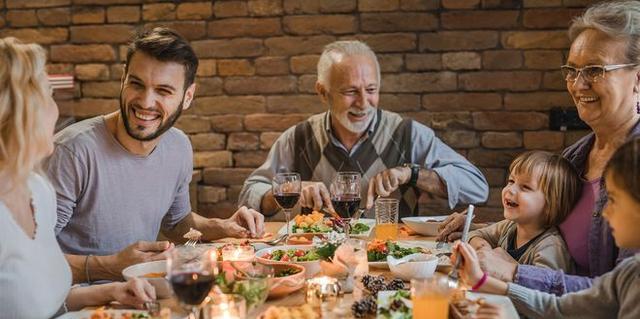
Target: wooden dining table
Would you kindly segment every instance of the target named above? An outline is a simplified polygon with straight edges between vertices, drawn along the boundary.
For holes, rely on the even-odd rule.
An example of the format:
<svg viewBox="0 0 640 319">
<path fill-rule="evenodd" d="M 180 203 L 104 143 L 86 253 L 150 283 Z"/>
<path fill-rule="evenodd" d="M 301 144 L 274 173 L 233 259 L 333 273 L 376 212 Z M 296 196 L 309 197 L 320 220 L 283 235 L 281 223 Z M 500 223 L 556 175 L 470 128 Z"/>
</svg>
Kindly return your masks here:
<svg viewBox="0 0 640 319">
<path fill-rule="evenodd" d="M 304 288 L 283 297 L 276 299 L 269 299 L 262 305 L 247 314 L 247 318 L 256 318 L 267 310 L 270 306 L 299 306 L 305 304 Z M 350 308 L 354 301 L 353 297 L 351 293 L 346 293 L 332 313 L 322 313 L 322 318 L 352 318 Z M 187 314 L 180 305 L 176 298 L 159 299 L 161 307 L 168 307 L 172 310 L 173 318 L 184 318 Z M 397 241 L 412 241 L 435 242 L 435 237 L 429 237 L 418 235 L 408 233 L 400 230 Z M 285 224 L 284 222 L 265 222 L 265 231 L 276 235 Z M 507 298 L 502 296 L 495 296 L 499 302 L 507 304 L 511 312 L 515 312 L 515 308 Z M 392 275 L 388 269 L 381 269 L 371 268 L 370 273 L 375 275 L 384 274 Z M 375 229 L 373 229 L 368 238 L 364 238 L 360 237 L 361 239 L 370 240 L 375 238 Z M 438 271 L 443 272 L 448 272 L 451 267 L 438 267 Z M 234 242 L 239 241 L 236 239 L 223 239 L 222 242 Z"/>
</svg>

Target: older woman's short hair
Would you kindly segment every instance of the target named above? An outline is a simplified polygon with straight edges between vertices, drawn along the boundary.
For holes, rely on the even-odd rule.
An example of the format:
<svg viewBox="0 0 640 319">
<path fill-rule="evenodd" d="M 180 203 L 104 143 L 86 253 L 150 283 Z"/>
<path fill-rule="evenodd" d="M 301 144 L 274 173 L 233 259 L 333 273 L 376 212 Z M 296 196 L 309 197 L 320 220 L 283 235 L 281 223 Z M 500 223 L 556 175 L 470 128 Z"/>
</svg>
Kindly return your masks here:
<svg viewBox="0 0 640 319">
<path fill-rule="evenodd" d="M 575 18 L 569 28 L 569 37 L 572 43 L 583 31 L 590 29 L 594 29 L 599 31 L 614 39 L 624 39 L 628 44 L 627 51 L 625 55 L 628 61 L 619 61 L 619 63 L 640 63 L 640 1 L 613 1 L 599 3 L 588 8 L 583 15 Z"/>
<path fill-rule="evenodd" d="M 44 118 L 43 107 L 47 102 L 47 96 L 50 92 L 45 71 L 46 54 L 43 48 L 36 44 L 24 44 L 12 37 L 0 39 L 0 180 L 12 182 L 3 184 L 13 186 L 26 181 L 31 171 L 37 168 L 42 160 L 47 155 L 42 152 L 50 142 L 49 133 L 45 131 L 43 126 Z M 0 189 L 1 193 L 9 189 Z"/>
<path fill-rule="evenodd" d="M 369 46 L 363 42 L 355 40 L 348 41 L 337 41 L 325 46 L 317 64 L 318 82 L 319 83 L 328 89 L 330 87 L 329 83 L 330 71 L 333 64 L 336 63 L 349 56 L 366 56 L 371 58 L 375 64 L 377 72 L 378 86 L 380 86 L 380 67 L 376 56 Z"/>
</svg>

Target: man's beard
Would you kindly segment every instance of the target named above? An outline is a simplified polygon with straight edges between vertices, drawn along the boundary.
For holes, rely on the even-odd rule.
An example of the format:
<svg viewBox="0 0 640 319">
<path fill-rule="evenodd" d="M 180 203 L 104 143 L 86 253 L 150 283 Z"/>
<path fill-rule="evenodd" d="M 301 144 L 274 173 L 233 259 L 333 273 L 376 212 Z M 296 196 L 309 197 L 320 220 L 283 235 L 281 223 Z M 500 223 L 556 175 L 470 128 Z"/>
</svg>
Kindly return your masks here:
<svg viewBox="0 0 640 319">
<path fill-rule="evenodd" d="M 374 108 L 370 107 L 363 111 L 367 113 L 367 120 L 355 123 L 349 120 L 348 115 L 349 112 L 352 108 L 349 109 L 344 112 L 339 113 L 333 112 L 336 118 L 344 128 L 353 133 L 360 134 L 364 132 L 369 126 L 373 118 L 373 114 Z M 362 111 L 354 109 L 352 110 L 357 113 L 361 113 Z"/>
<path fill-rule="evenodd" d="M 126 131 L 129 136 L 139 141 L 150 141 L 156 139 L 164 133 L 173 126 L 181 114 L 183 108 L 184 100 L 184 94 L 182 100 L 176 111 L 168 117 L 166 121 L 163 124 L 162 120 L 156 131 L 146 136 L 140 134 L 134 131 L 131 126 L 129 122 L 129 114 L 125 109 L 121 93 L 120 100 L 120 110 L 123 120 Z"/>
</svg>

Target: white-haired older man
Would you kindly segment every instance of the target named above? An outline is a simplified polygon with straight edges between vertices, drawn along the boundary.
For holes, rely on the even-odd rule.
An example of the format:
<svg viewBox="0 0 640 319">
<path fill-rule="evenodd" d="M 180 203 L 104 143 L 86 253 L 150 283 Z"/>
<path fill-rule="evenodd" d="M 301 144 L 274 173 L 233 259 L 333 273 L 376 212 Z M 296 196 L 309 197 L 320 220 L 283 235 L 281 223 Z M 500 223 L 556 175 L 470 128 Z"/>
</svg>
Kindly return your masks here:
<svg viewBox="0 0 640 319">
<path fill-rule="evenodd" d="M 362 174 L 362 198 L 366 200 L 366 207 L 371 208 L 375 195 L 399 197 L 401 216 L 417 215 L 417 201 L 420 191 L 447 198 L 451 208 L 459 203 L 476 203 L 485 201 L 488 193 L 487 182 L 479 170 L 435 136 L 431 129 L 411 119 L 403 119 L 400 115 L 378 108 L 380 84 L 380 68 L 375 54 L 365 43 L 358 41 L 337 41 L 326 46 L 318 62 L 318 76 L 316 90 L 323 103 L 328 106 L 328 111 L 314 116 L 286 130 L 273 145 L 266 161 L 246 180 L 239 199 L 241 204 L 256 209 L 268 216 L 277 213 L 277 205 L 271 191 L 271 179 L 277 171 L 291 171 L 300 173 L 303 183 L 301 206 L 318 210 L 324 206 L 333 210 L 328 187 L 339 171 L 356 171 Z"/>
</svg>

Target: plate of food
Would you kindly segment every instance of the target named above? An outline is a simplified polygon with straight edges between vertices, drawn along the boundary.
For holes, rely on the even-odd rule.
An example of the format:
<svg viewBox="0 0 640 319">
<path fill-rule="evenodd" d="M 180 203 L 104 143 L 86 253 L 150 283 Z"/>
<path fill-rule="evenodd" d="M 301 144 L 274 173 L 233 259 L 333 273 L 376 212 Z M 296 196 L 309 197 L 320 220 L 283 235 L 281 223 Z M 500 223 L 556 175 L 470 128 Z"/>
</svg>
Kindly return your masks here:
<svg viewBox="0 0 640 319">
<path fill-rule="evenodd" d="M 267 264 L 276 264 L 291 263 L 298 264 L 304 267 L 306 271 L 305 278 L 311 278 L 321 271 L 320 262 L 321 256 L 317 252 L 315 247 L 308 245 L 289 245 L 285 246 L 277 246 L 263 249 L 255 253 L 256 258 L 259 262 Z"/>
<path fill-rule="evenodd" d="M 321 315 L 308 304 L 297 306 L 271 306 L 262 314 L 257 318 L 262 319 L 288 319 L 292 318 L 301 319 L 321 319 Z"/>
<path fill-rule="evenodd" d="M 305 283 L 306 276 L 305 275 L 306 270 L 302 265 L 286 263 L 284 264 L 273 264 L 274 272 L 274 277 L 269 279 L 269 298 L 279 298 L 290 294 L 291 293 L 303 288 Z"/>
<path fill-rule="evenodd" d="M 154 287 L 158 298 L 167 298 L 171 297 L 172 290 L 168 281 L 166 278 L 166 260 L 160 260 L 158 261 L 145 262 L 132 265 L 126 268 L 122 272 L 123 278 L 126 280 L 137 277 L 145 279 Z"/>
<path fill-rule="evenodd" d="M 435 255 L 439 258 L 438 266 L 442 266 L 449 265 L 450 263 L 448 255 L 449 251 L 448 249 L 437 249 L 435 242 L 427 241 L 395 241 L 389 240 L 385 241 L 376 239 L 367 244 L 367 255 L 370 268 L 388 268 L 387 256 L 391 255 L 396 258 L 401 258 L 412 254 L 419 253 L 431 255 Z"/>
<path fill-rule="evenodd" d="M 438 236 L 438 228 L 442 223 L 448 216 L 444 215 L 445 216 L 427 216 L 409 217 L 405 217 L 401 219 L 404 224 L 417 233 L 424 236 Z"/>
<path fill-rule="evenodd" d="M 473 317 L 481 305 L 486 302 L 501 306 L 505 310 L 506 318 L 520 318 L 511 300 L 507 296 L 479 293 L 475 293 L 461 290 L 454 294 L 451 301 L 450 314 L 450 318 L 459 319 L 463 319 Z"/>
<path fill-rule="evenodd" d="M 295 236 L 297 234 L 322 234 L 334 231 L 341 233 L 344 233 L 344 222 L 346 221 L 350 223 L 350 234 L 354 237 L 369 237 L 375 225 L 375 220 L 363 218 L 353 221 L 347 218 L 339 219 L 331 217 L 327 217 L 322 212 L 314 211 L 310 214 L 299 214 L 289 223 L 290 233 Z M 277 232 L 280 234 L 286 234 L 287 230 L 285 225 Z"/>
<path fill-rule="evenodd" d="M 411 293 L 407 290 L 387 290 L 385 291 L 379 291 L 377 295 L 377 304 L 376 319 L 408 319 L 412 318 L 412 310 Z"/>
<path fill-rule="evenodd" d="M 93 310 L 85 310 L 70 312 L 68 312 L 57 318 L 60 319 L 150 319 L 152 318 L 148 311 L 141 310 L 119 309 L 106 309 L 103 307 Z M 155 318 L 168 319 L 172 318 L 171 312 L 169 308 L 162 309 L 159 317 L 152 317 Z"/>
</svg>

